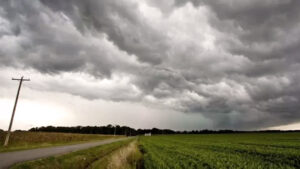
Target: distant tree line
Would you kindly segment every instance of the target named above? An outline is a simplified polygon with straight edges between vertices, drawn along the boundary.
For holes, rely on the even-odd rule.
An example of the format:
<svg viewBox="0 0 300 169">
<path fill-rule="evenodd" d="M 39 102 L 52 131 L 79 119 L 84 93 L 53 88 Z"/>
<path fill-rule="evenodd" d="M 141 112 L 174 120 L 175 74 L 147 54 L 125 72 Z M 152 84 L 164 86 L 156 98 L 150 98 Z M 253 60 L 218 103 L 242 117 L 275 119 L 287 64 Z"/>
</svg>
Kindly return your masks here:
<svg viewBox="0 0 300 169">
<path fill-rule="evenodd" d="M 299 130 L 282 131 L 280 130 L 270 130 L 250 131 L 246 131 L 224 130 L 210 130 L 206 129 L 202 130 L 182 131 L 176 131 L 168 129 L 160 129 L 156 128 L 148 129 L 137 129 L 131 128 L 127 126 L 121 126 L 117 125 L 115 126 L 108 124 L 110 125 L 104 126 L 82 126 L 70 127 L 56 126 L 58 127 L 53 126 L 39 127 L 32 128 L 28 131 L 37 132 L 55 132 L 72 133 L 93 134 L 101 134 L 114 135 L 112 134 L 121 135 L 134 136 L 139 135 L 143 135 L 146 133 L 150 133 L 155 135 L 160 134 L 209 134 L 240 133 L 263 132 L 299 132 Z"/>
<path fill-rule="evenodd" d="M 145 133 L 158 134 L 176 134 L 176 132 L 172 130 L 166 129 L 159 129 L 155 128 L 151 129 L 137 129 L 131 128 L 127 126 L 123 126 L 115 125 L 117 126 L 110 125 L 106 125 L 108 126 L 86 126 L 66 127 L 62 126 L 54 127 L 56 126 L 37 127 L 29 129 L 29 131 L 36 132 L 54 132 L 73 133 L 92 134 L 105 134 L 114 135 L 112 134 L 121 135 L 133 136 L 138 135 L 144 135 Z"/>
</svg>

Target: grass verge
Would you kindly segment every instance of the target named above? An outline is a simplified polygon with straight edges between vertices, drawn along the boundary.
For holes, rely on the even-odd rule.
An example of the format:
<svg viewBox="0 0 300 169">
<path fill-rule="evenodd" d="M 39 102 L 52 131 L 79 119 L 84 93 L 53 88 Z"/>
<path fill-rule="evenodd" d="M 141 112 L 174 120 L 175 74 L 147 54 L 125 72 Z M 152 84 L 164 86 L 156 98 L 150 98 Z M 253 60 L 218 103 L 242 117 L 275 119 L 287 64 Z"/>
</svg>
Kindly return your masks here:
<svg viewBox="0 0 300 169">
<path fill-rule="evenodd" d="M 63 155 L 55 156 L 42 159 L 33 161 L 26 162 L 18 164 L 15 165 L 10 168 L 13 169 L 41 169 L 39 168 L 48 169 L 80 169 L 93 168 L 101 166 L 107 167 L 110 163 L 110 157 L 114 157 L 114 155 L 111 155 L 117 152 L 123 148 L 132 144 L 133 140 L 129 139 L 130 140 L 121 141 L 105 145 L 103 145 L 92 148 L 71 153 Z M 128 156 L 128 161 L 132 161 L 129 159 L 134 157 L 129 157 Z M 106 160 L 101 160 L 104 159 Z"/>
<path fill-rule="evenodd" d="M 89 169 L 142 169 L 143 167 L 143 156 L 141 152 L 139 151 L 138 146 L 137 140 L 135 140 L 106 156 L 103 158 L 96 161 L 89 166 Z"/>
</svg>

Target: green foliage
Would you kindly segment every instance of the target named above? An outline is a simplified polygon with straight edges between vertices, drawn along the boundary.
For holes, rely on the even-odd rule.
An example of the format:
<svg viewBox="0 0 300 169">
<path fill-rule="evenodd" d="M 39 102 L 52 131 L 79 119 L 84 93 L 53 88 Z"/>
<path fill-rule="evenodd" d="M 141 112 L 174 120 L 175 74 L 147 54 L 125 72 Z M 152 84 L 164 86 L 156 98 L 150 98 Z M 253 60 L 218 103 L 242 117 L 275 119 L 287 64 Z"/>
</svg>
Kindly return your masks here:
<svg viewBox="0 0 300 169">
<path fill-rule="evenodd" d="M 293 169 L 300 168 L 300 133 L 251 133 L 249 134 L 219 134 L 197 135 L 181 135 L 159 136 L 144 137 L 140 138 L 141 150 L 144 154 L 144 165 L 145 169 L 210 169 L 216 168 L 221 169 L 237 168 L 242 169 Z"/>
</svg>

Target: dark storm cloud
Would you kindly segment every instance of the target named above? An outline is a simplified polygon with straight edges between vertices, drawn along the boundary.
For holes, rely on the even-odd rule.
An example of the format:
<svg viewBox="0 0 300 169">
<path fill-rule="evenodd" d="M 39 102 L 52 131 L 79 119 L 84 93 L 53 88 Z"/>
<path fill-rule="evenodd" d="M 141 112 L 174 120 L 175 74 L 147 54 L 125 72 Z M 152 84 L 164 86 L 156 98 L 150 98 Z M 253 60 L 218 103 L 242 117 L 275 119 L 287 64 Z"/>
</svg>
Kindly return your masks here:
<svg viewBox="0 0 300 169">
<path fill-rule="evenodd" d="M 299 61 L 299 56 L 298 58 L 299 50 L 298 45 L 300 41 L 300 38 L 296 36 L 299 32 L 300 27 L 299 22 L 300 13 L 299 8 L 300 2 L 296 0 L 285 0 L 281 1 L 275 0 L 267 1 L 269 0 L 261 1 L 241 1 L 233 0 L 229 1 L 219 0 L 214 1 L 204 1 L 204 3 L 210 7 L 215 13 L 217 18 L 211 22 L 221 31 L 223 31 L 224 24 L 229 23 L 230 30 L 225 30 L 229 33 L 236 34 L 238 39 L 239 45 L 230 44 L 228 47 L 231 52 L 244 55 L 252 59 L 260 60 L 279 59 L 289 57 L 291 61 L 295 60 Z M 227 43 L 228 41 L 223 42 Z"/>
<path fill-rule="evenodd" d="M 40 72 L 54 75 L 66 72 L 83 72 L 101 80 L 111 80 L 113 84 L 118 84 L 122 78 L 126 77 L 120 88 L 110 88 L 105 92 L 95 92 L 84 88 L 85 84 L 75 83 L 69 86 L 63 83 L 46 85 L 45 89 L 69 93 L 91 99 L 99 98 L 117 101 L 143 102 L 152 105 L 158 105 L 188 113 L 201 113 L 215 122 L 215 127 L 220 128 L 250 129 L 292 123 L 300 120 L 299 106 L 300 102 L 300 69 L 299 50 L 300 43 L 299 0 L 199 0 L 169 1 L 101 0 L 97 1 L 89 0 L 73 0 L 11 1 L 5 0 L 0 2 L 0 43 L 2 47 L 0 51 L 1 66 L 24 68 L 32 68 Z M 96 88 L 101 91 L 101 87 Z"/>
<path fill-rule="evenodd" d="M 70 17 L 73 19 L 79 29 L 87 25 L 101 31 L 106 33 L 113 42 L 121 49 L 131 54 L 135 54 L 141 61 L 153 64 L 159 64 L 164 54 L 163 49 L 167 47 L 162 42 L 164 39 L 155 33 L 143 20 L 139 15 L 137 3 L 121 1 L 109 0 L 95 1 L 91 0 L 85 1 L 78 0 L 64 1 L 56 0 L 52 1 L 45 0 L 41 1 L 47 6 L 56 11 L 63 11 Z M 72 16 L 78 14 L 79 16 L 75 18 Z"/>
<path fill-rule="evenodd" d="M 260 61 L 268 60 L 278 62 L 279 59 L 282 63 L 282 65 L 290 64 L 292 62 L 299 62 L 299 49 L 300 39 L 298 35 L 300 28 L 300 12 L 299 8 L 300 2 L 296 0 L 266 0 L 262 1 L 256 0 L 245 0 L 241 1 L 237 0 L 232 0 L 228 1 L 224 0 L 217 0 L 213 1 L 207 0 L 198 0 L 194 1 L 185 1 L 185 3 L 190 2 L 197 6 L 201 5 L 209 7 L 215 15 L 209 19 L 213 27 L 229 35 L 217 43 L 222 46 L 232 53 L 243 55 L 251 60 Z M 183 1 L 177 2 L 182 5 Z M 285 60 L 288 56 L 289 60 Z"/>
<path fill-rule="evenodd" d="M 119 59 L 119 68 L 123 65 L 121 56 L 122 54 L 114 48 L 112 44 L 105 38 L 106 34 L 96 33 L 90 31 L 85 34 L 81 31 L 78 31 L 79 27 L 74 27 L 73 23 L 77 20 L 70 20 L 63 11 L 54 11 L 40 3 L 39 1 L 1 1 L 2 15 L 6 22 L 5 21 L 3 27 L 11 30 L 4 35 L 3 35 L 2 41 L 6 47 L 1 50 L 2 55 L 3 63 L 15 64 L 17 60 L 22 63 L 21 66 L 32 67 L 42 72 L 49 73 L 55 73 L 67 71 L 77 71 L 88 70 L 96 75 L 105 76 L 109 76 L 114 68 L 114 59 Z M 127 58 L 123 62 L 127 62 Z M 69 5 L 73 6 L 71 2 Z"/>
</svg>

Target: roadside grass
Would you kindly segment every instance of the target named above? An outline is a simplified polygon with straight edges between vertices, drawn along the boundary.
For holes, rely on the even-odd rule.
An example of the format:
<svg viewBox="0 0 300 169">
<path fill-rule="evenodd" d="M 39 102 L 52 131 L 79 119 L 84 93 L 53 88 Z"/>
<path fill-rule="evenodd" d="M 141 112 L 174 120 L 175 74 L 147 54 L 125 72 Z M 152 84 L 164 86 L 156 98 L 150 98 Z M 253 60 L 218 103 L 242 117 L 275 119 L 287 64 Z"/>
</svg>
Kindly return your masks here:
<svg viewBox="0 0 300 169">
<path fill-rule="evenodd" d="M 109 135 L 87 134 L 79 134 L 63 133 L 41 132 L 16 131 L 11 134 L 9 142 L 9 145 L 6 147 L 3 146 L 6 134 L 6 132 L 0 132 L 0 152 L 4 152 L 21 150 L 37 148 L 56 146 L 63 145 L 77 144 L 80 143 L 95 141 L 114 138 L 119 138 L 124 136 L 115 136 Z"/>
<path fill-rule="evenodd" d="M 121 141 L 95 147 L 84 150 L 74 152 L 63 155 L 55 156 L 33 161 L 26 162 L 14 165 L 10 169 L 41 169 L 39 168 L 48 169 L 83 169 L 90 168 L 88 169 L 99 168 L 106 168 L 113 163 L 115 163 L 110 160 L 118 160 L 114 158 L 122 158 L 122 163 L 124 162 L 123 160 L 126 159 L 126 165 L 123 165 L 130 168 L 137 163 L 134 162 L 135 159 L 140 159 L 141 154 L 137 155 L 135 151 L 138 151 L 138 149 L 133 147 L 137 146 L 136 139 L 128 139 L 130 140 Z M 125 158 L 124 153 L 126 156 Z"/>
<path fill-rule="evenodd" d="M 139 169 L 143 168 L 143 156 L 141 152 L 139 151 L 138 144 L 137 140 L 134 140 L 127 145 L 113 152 L 109 155 L 103 158 L 96 161 L 90 165 L 89 169 Z"/>
</svg>

